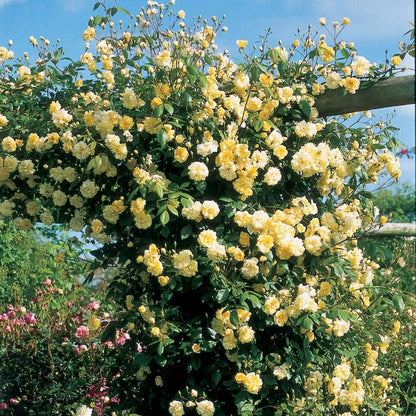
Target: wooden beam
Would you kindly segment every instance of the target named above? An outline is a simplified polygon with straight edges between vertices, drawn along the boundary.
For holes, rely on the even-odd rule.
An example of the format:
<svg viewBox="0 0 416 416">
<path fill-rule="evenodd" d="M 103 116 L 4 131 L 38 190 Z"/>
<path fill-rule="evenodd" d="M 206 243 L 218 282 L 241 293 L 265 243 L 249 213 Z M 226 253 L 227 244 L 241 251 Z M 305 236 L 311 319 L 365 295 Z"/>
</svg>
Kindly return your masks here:
<svg viewBox="0 0 416 416">
<path fill-rule="evenodd" d="M 323 94 L 316 97 L 316 107 L 322 117 L 375 109 L 406 105 L 415 103 L 415 75 L 409 75 L 407 76 L 398 76 L 382 80 L 367 89 L 359 90 L 354 94 L 343 95 L 342 89 L 328 90 Z"/>
<path fill-rule="evenodd" d="M 369 235 L 377 237 L 390 236 L 416 236 L 416 223 L 386 223 L 381 228 L 377 228 L 371 229 L 366 232 L 366 235 Z"/>
</svg>

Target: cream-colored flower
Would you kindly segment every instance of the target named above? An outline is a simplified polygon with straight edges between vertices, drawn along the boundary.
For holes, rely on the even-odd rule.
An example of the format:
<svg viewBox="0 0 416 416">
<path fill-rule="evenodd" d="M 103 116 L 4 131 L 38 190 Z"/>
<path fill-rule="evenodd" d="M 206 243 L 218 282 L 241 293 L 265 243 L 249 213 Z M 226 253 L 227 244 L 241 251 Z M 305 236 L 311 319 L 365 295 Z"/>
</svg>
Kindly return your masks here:
<svg viewBox="0 0 416 416">
<path fill-rule="evenodd" d="M 173 416 L 183 416 L 185 412 L 184 411 L 183 404 L 180 402 L 176 400 L 170 402 L 168 412 Z"/>
<path fill-rule="evenodd" d="M 80 193 L 81 193 L 83 197 L 88 199 L 92 198 L 98 193 L 99 189 L 99 187 L 94 183 L 96 182 L 89 180 L 85 180 L 82 184 L 80 188 Z"/>
<path fill-rule="evenodd" d="M 189 165 L 188 170 L 189 178 L 195 181 L 200 181 L 205 180 L 209 173 L 208 167 L 202 162 L 194 162 Z"/>
<path fill-rule="evenodd" d="M 352 70 L 359 76 L 363 76 L 368 74 L 369 73 L 370 63 L 367 59 L 361 56 L 356 56 L 354 60 L 351 65 Z"/>
<path fill-rule="evenodd" d="M 203 400 L 203 401 L 197 403 L 196 408 L 198 415 L 203 416 L 213 416 L 215 412 L 215 408 L 213 403 L 211 401 L 207 400 Z"/>
<path fill-rule="evenodd" d="M 217 241 L 217 236 L 214 230 L 205 230 L 200 233 L 198 237 L 198 243 L 202 246 L 206 248 L 207 248 L 216 243 Z"/>
<path fill-rule="evenodd" d="M 282 177 L 281 173 L 279 169 L 275 167 L 269 167 L 264 177 L 264 181 L 267 185 L 272 186 L 276 185 L 281 179 Z"/>
</svg>

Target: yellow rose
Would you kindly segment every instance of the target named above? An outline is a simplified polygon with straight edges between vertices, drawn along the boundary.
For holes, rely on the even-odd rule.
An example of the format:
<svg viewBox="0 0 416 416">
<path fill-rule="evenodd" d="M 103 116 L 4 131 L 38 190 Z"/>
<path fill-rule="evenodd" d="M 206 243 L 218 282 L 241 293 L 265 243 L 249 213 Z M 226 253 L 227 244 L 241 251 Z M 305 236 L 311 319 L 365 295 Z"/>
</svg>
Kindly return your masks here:
<svg viewBox="0 0 416 416">
<path fill-rule="evenodd" d="M 205 179 L 208 175 L 209 173 L 208 167 L 202 162 L 193 162 L 188 168 L 189 174 L 188 172 L 190 179 L 191 179 L 195 181 L 201 181 Z"/>
<path fill-rule="evenodd" d="M 169 283 L 170 279 L 168 276 L 159 276 L 158 279 L 158 281 L 161 286 L 165 286 Z"/>
<path fill-rule="evenodd" d="M 83 36 L 83 40 L 86 41 L 91 41 L 95 39 L 96 32 L 94 27 L 89 27 L 84 31 Z"/>
<path fill-rule="evenodd" d="M 151 330 L 152 335 L 156 337 L 159 337 L 161 333 L 160 328 L 156 327 L 152 327 Z"/>
<path fill-rule="evenodd" d="M 401 64 L 402 60 L 400 57 L 401 56 L 396 55 L 392 57 L 391 62 L 392 64 L 396 66 Z"/>
<path fill-rule="evenodd" d="M 246 47 L 248 43 L 248 41 L 246 40 L 237 40 L 236 43 L 238 47 L 242 49 Z"/>
<path fill-rule="evenodd" d="M 188 158 L 189 157 L 189 153 L 187 149 L 184 147 L 179 147 L 175 149 L 174 154 L 174 158 L 177 162 L 181 163 L 185 162 Z"/>
<path fill-rule="evenodd" d="M 97 316 L 93 315 L 92 315 L 88 321 L 88 325 L 87 323 L 88 328 L 92 331 L 96 331 L 96 330 L 100 329 L 101 325 L 101 321 L 100 320 Z"/>
</svg>

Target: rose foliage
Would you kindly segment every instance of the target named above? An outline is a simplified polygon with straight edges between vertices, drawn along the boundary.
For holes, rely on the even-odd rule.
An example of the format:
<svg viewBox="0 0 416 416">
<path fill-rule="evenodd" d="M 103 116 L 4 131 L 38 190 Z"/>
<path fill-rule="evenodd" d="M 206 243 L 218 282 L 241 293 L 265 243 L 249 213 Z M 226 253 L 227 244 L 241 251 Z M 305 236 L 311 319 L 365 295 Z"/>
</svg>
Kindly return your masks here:
<svg viewBox="0 0 416 416">
<path fill-rule="evenodd" d="M 375 309 L 373 279 L 378 265 L 365 257 L 357 245 L 357 236 L 379 215 L 364 185 L 377 182 L 380 174 L 398 180 L 400 172 L 392 126 L 368 120 L 363 124 L 347 115 L 327 119 L 319 116 L 314 103 L 326 89 L 341 89 L 349 95 L 399 71 L 400 55 L 378 66 L 358 54 L 353 45 L 339 38 L 350 19 L 329 27 L 320 19 L 326 36 L 311 31 L 298 35 L 290 48 L 269 44 L 269 35 L 263 36 L 250 54 L 246 41 L 238 40 L 241 62 L 236 64 L 226 52 L 219 52 L 215 39 L 224 28 L 219 18 L 188 20 L 183 12 L 150 0 L 135 17 L 121 7 L 108 7 L 101 1 L 94 6 L 103 13 L 91 18 L 83 35 L 85 50 L 78 61 L 65 57 L 62 49 L 43 38 L 30 38 L 39 59 L 32 65 L 28 56 L 15 61 L 11 49 L 0 47 L 1 72 L 0 81 L 0 219 L 12 220 L 17 228 L 29 229 L 35 222 L 66 224 L 72 231 L 82 231 L 103 245 L 95 253 L 95 266 L 119 265 L 106 294 L 119 305 L 117 319 L 106 327 L 103 340 L 112 340 L 118 330 L 130 335 L 118 360 L 120 376 L 111 393 L 120 399 L 119 408 L 146 415 L 265 415 L 302 414 L 306 415 L 397 414 L 410 405 L 406 394 L 395 394 L 396 379 L 389 351 L 400 331 L 400 315 L 407 306 L 404 300 L 387 303 L 381 314 Z"/>
</svg>

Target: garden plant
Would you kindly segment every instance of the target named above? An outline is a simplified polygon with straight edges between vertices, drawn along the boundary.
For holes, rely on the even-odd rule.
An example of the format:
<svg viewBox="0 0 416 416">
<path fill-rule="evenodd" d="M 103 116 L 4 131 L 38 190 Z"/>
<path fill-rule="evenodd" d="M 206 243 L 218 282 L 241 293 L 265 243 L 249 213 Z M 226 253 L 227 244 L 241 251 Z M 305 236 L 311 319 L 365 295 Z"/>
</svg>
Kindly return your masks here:
<svg viewBox="0 0 416 416">
<path fill-rule="evenodd" d="M 30 38 L 37 56 L 34 64 L 28 56 L 16 59 L 10 47 L 0 47 L 0 220 L 11 221 L 17 229 L 29 230 L 36 224 L 63 224 L 73 232 L 80 232 L 99 243 L 85 284 L 91 282 L 95 268 L 117 267 L 105 294 L 118 307 L 107 316 L 87 304 L 76 320 L 65 323 L 67 341 L 79 347 L 85 337 L 85 355 L 56 351 L 61 366 L 43 370 L 46 378 L 57 380 L 57 388 L 71 388 L 62 378 L 68 375 L 73 389 L 55 397 L 49 409 L 35 410 L 41 399 L 21 390 L 21 397 L 7 397 L 0 386 L 4 414 L 30 414 L 73 414 L 246 416 L 313 415 L 409 415 L 416 411 L 414 378 L 410 361 L 400 355 L 404 347 L 411 357 L 416 317 L 413 294 L 381 277 L 376 259 L 368 258 L 358 244 L 361 234 L 375 223 L 384 222 L 365 187 L 381 180 L 397 181 L 400 176 L 395 127 L 364 114 L 360 119 L 349 114 L 321 119 L 314 103 L 328 89 L 342 89 L 346 96 L 402 71 L 399 64 L 411 47 L 401 43 L 401 50 L 379 65 L 372 64 L 344 39 L 350 19 L 329 25 L 322 17 L 319 30 L 300 31 L 290 46 L 270 44 L 268 31 L 254 46 L 237 39 L 240 56 L 235 60 L 217 48 L 216 40 L 226 28 L 220 18 L 188 18 L 183 10 L 176 10 L 173 1 L 163 5 L 151 0 L 134 15 L 121 7 L 98 1 L 84 34 L 85 49 L 77 61 L 65 56 L 63 49 L 44 38 Z M 12 305 L 4 312 L 5 322 L 14 310 L 25 331 L 36 333 L 36 322 L 31 322 L 22 306 Z M 43 293 L 54 284 L 47 280 L 40 296 L 48 305 L 55 293 Z M 77 384 L 74 364 L 81 367 L 88 382 Z M 14 342 L 30 342 L 30 337 L 18 333 Z M 10 348 L 10 339 L 2 332 L 2 348 Z M 58 400 L 67 407 L 59 411 Z"/>
</svg>

